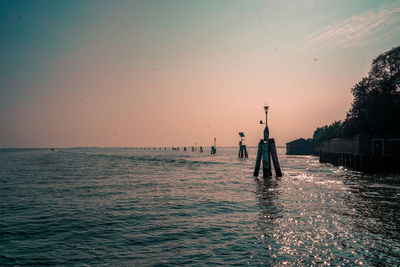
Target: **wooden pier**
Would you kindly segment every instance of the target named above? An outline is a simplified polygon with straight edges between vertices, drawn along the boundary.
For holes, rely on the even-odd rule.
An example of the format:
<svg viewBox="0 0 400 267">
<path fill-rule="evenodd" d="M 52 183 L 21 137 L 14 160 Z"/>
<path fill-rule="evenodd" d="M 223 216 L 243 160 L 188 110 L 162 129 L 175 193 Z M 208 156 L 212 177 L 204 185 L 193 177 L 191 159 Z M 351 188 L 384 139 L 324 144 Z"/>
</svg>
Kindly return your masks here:
<svg viewBox="0 0 400 267">
<path fill-rule="evenodd" d="M 315 147 L 320 163 L 329 163 L 335 166 L 341 166 L 358 171 L 377 173 L 400 173 L 400 137 L 396 135 L 382 135 L 360 134 L 350 138 L 344 139 L 336 138 L 319 144 Z"/>
</svg>

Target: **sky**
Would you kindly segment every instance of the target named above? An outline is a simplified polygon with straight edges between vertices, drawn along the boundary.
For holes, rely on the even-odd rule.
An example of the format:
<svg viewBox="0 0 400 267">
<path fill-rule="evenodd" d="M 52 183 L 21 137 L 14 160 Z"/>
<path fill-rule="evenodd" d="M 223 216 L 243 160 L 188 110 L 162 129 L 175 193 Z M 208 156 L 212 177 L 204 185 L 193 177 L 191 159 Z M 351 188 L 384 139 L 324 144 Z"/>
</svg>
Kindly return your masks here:
<svg viewBox="0 0 400 267">
<path fill-rule="evenodd" d="M 172 0 L 148 1 L 73 1 L 0 1 L 0 147 L 4 147 L 149 146 L 211 146 L 215 136 L 219 147 L 237 145 L 239 140 L 238 132 L 244 132 L 248 146 L 256 145 L 262 136 L 264 126 L 258 122 L 265 119 L 263 105 L 269 104 L 268 124 L 271 135 L 279 146 L 298 138 L 311 138 L 315 128 L 345 118 L 353 100 L 350 89 L 368 73 L 373 58 L 400 44 L 400 0 L 262 0 L 178 1 Z"/>
</svg>

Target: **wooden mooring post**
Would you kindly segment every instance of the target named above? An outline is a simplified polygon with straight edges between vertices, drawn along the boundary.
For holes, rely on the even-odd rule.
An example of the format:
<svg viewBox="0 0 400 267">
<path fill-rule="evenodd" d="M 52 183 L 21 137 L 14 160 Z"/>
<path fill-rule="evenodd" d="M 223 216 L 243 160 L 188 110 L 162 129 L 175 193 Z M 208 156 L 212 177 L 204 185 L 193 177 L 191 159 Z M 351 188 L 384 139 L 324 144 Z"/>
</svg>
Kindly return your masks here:
<svg viewBox="0 0 400 267">
<path fill-rule="evenodd" d="M 239 142 L 239 148 L 238 157 L 240 158 L 244 158 L 242 157 L 248 158 L 248 155 L 246 145 L 243 145 L 244 138 L 244 134 L 243 132 L 239 132 L 239 135 L 241 139 Z"/>
<path fill-rule="evenodd" d="M 258 177 L 259 173 L 260 166 L 261 162 L 262 154 L 262 146 L 264 142 L 264 141 L 265 140 L 261 139 L 258 145 L 256 160 L 256 163 L 254 172 L 253 176 L 256 177 Z"/>
<path fill-rule="evenodd" d="M 278 158 L 275 142 L 276 141 L 272 138 L 273 139 L 269 139 L 269 148 L 271 157 L 273 162 L 275 173 L 277 177 L 282 177 L 282 174 Z"/>
<path fill-rule="evenodd" d="M 277 177 L 281 177 L 282 175 L 277 154 L 275 143 L 275 140 L 269 138 L 269 131 L 267 123 L 267 117 L 269 106 L 264 106 L 266 117 L 265 127 L 264 132 L 264 139 L 261 139 L 258 145 L 257 155 L 255 168 L 253 176 L 256 177 L 258 176 L 260 167 L 262 160 L 263 168 L 263 178 L 268 178 L 272 176 L 271 159 L 272 159 L 275 171 Z M 261 120 L 259 124 L 264 124 Z"/>
<path fill-rule="evenodd" d="M 214 138 L 214 146 L 211 147 L 211 154 L 216 154 L 216 138 Z"/>
</svg>

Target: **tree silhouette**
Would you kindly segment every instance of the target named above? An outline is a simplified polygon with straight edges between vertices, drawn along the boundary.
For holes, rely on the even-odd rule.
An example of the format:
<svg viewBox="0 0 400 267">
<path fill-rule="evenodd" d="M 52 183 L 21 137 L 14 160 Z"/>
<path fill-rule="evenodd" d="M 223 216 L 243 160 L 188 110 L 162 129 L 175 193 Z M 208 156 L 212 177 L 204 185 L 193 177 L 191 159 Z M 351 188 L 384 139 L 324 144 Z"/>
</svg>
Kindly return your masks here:
<svg viewBox="0 0 400 267">
<path fill-rule="evenodd" d="M 367 77 L 365 77 L 351 89 L 354 99 L 352 106 L 348 112 L 344 121 L 336 121 L 329 125 L 317 128 L 314 133 L 314 140 L 317 144 L 323 141 L 338 137 L 351 137 L 357 134 L 363 133 L 378 134 L 400 134 L 400 45 L 378 56 L 372 61 L 372 65 Z"/>
</svg>

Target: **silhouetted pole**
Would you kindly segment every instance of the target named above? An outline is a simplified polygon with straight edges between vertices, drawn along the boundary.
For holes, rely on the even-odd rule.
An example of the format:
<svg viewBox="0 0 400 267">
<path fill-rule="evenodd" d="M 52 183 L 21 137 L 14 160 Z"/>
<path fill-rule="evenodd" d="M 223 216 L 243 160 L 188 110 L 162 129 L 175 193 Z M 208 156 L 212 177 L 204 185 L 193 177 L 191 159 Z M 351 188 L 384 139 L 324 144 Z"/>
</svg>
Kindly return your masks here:
<svg viewBox="0 0 400 267">
<path fill-rule="evenodd" d="M 211 154 L 216 154 L 216 138 L 214 138 L 214 146 L 211 147 Z"/>
<path fill-rule="evenodd" d="M 262 152 L 263 158 L 262 156 L 263 166 L 263 178 L 268 178 L 269 176 L 270 171 L 269 168 L 270 168 L 269 161 L 269 149 L 268 145 L 269 137 L 269 130 L 267 120 L 268 111 L 269 107 L 268 106 L 264 106 L 265 114 L 266 114 L 266 118 L 264 132 L 264 142 L 262 145 Z"/>
<path fill-rule="evenodd" d="M 261 139 L 258 145 L 257 153 L 256 162 L 255 168 L 253 176 L 256 177 L 258 177 L 259 173 L 260 166 L 262 157 L 262 146 L 264 142 L 262 139 Z"/>
<path fill-rule="evenodd" d="M 276 141 L 272 138 L 273 139 L 269 139 L 269 142 L 270 154 L 272 158 L 273 163 L 275 171 L 277 177 L 282 177 L 282 174 L 278 158 L 275 142 Z"/>
<path fill-rule="evenodd" d="M 241 139 L 239 142 L 239 148 L 238 157 L 240 158 L 244 158 L 242 157 L 248 158 L 248 155 L 246 145 L 243 145 L 244 135 L 244 133 L 243 132 L 239 132 L 239 135 Z"/>
<path fill-rule="evenodd" d="M 264 142 L 262 145 L 262 153 L 263 171 L 263 178 L 268 178 L 270 177 L 270 173 L 269 156 L 268 143 L 264 141 Z"/>
<path fill-rule="evenodd" d="M 269 150 L 268 157 L 268 171 L 269 177 L 272 177 L 272 173 L 271 158 L 271 151 L 270 146 L 268 141 L 268 152 Z M 270 138 L 269 141 L 271 140 Z"/>
<path fill-rule="evenodd" d="M 272 159 L 277 178 L 282 176 L 281 170 L 279 164 L 276 148 L 274 139 L 269 139 L 269 130 L 267 122 L 267 118 L 269 106 L 264 106 L 266 117 L 265 127 L 264 132 L 264 139 L 260 140 L 257 153 L 256 164 L 254 172 L 254 176 L 258 176 L 260 167 L 260 162 L 262 159 L 263 169 L 263 178 L 268 178 L 272 175 L 271 160 Z M 261 120 L 259 124 L 264 124 Z"/>
</svg>

